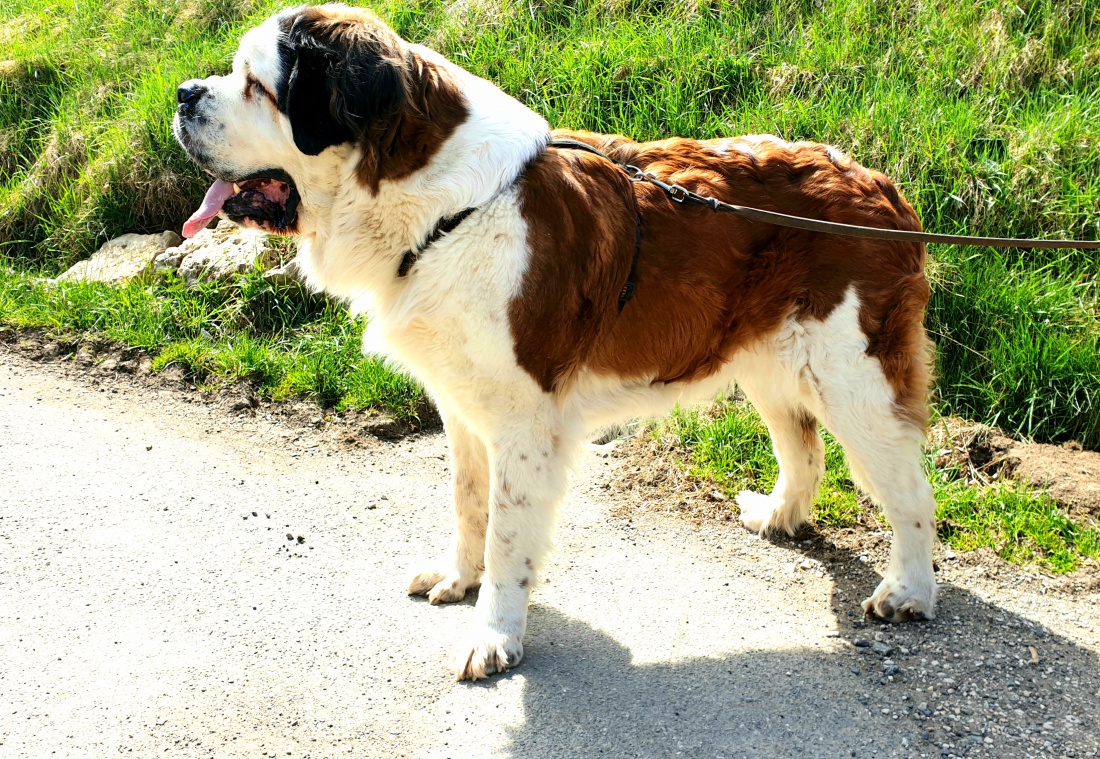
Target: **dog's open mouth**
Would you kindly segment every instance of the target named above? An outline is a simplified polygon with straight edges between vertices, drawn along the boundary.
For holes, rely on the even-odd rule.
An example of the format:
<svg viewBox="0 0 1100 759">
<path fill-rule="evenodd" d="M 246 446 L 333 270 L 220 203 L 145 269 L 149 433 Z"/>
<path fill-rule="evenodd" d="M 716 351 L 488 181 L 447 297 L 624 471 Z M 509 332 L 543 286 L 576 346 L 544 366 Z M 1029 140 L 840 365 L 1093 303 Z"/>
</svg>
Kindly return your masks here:
<svg viewBox="0 0 1100 759">
<path fill-rule="evenodd" d="M 300 197 L 294 184 L 287 173 L 279 169 L 267 169 L 233 181 L 217 178 L 207 192 L 200 206 L 183 226 L 183 237 L 190 238 L 199 233 L 220 211 L 233 221 L 240 224 L 248 223 L 272 234 L 291 234 L 294 230 Z"/>
</svg>

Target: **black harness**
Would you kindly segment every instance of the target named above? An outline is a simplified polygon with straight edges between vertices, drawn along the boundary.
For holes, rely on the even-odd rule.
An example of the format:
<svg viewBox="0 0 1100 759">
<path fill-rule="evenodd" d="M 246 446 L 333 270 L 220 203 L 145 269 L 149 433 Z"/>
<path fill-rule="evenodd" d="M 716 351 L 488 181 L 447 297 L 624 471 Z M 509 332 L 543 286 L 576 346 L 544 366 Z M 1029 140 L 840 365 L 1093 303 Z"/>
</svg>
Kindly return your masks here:
<svg viewBox="0 0 1100 759">
<path fill-rule="evenodd" d="M 482 206 L 465 208 L 456 214 L 439 220 L 425 240 L 415 248 L 405 252 L 398 269 L 398 277 L 405 278 L 419 259 L 431 246 L 450 233 Z M 642 240 L 642 223 L 631 181 L 631 196 L 635 219 L 635 244 L 634 253 L 628 277 L 620 292 L 617 309 L 621 313 L 627 303 L 634 297 L 635 289 L 636 268 L 640 256 Z M 625 170 L 627 166 L 586 143 L 569 139 L 556 139 L 550 141 L 546 147 L 583 150 L 599 156 Z M 530 160 L 519 173 L 512 184 L 519 180 L 525 174 L 528 167 L 539 157 L 541 153 Z"/>
</svg>

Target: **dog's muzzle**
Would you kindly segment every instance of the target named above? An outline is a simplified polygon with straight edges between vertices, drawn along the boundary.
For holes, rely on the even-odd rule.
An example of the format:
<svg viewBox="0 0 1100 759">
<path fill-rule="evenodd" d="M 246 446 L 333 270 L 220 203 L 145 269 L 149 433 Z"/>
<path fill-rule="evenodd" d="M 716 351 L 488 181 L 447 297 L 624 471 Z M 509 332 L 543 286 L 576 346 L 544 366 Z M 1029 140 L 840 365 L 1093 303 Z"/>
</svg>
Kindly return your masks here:
<svg viewBox="0 0 1100 759">
<path fill-rule="evenodd" d="M 177 89 L 177 112 L 181 119 L 191 119 L 195 117 L 198 105 L 210 89 L 200 80 L 192 79 L 181 84 Z"/>
</svg>

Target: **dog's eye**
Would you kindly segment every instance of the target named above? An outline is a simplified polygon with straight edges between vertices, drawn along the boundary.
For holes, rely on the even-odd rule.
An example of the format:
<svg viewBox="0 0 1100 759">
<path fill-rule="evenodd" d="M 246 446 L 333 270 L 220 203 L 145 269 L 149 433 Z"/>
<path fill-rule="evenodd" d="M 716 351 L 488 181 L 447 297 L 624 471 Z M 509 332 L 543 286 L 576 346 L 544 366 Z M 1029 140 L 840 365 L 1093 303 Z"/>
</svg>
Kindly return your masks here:
<svg viewBox="0 0 1100 759">
<path fill-rule="evenodd" d="M 251 77 L 249 77 L 246 85 L 249 91 L 256 95 L 272 99 L 272 95 L 268 91 L 259 81 Z"/>
</svg>

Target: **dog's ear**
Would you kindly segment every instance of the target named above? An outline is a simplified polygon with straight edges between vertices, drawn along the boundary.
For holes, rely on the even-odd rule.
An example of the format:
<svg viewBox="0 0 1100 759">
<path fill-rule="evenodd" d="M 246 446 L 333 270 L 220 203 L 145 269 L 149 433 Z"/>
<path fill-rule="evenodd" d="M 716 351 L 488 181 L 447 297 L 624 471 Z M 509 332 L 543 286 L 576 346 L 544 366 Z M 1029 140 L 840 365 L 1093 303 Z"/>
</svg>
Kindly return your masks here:
<svg viewBox="0 0 1100 759">
<path fill-rule="evenodd" d="M 361 20 L 334 19 L 306 11 L 295 20 L 287 35 L 284 48 L 290 67 L 280 107 L 290 120 L 295 144 L 306 155 L 316 155 L 333 145 L 360 140 L 378 125 L 389 120 L 405 106 L 408 99 L 406 63 L 397 38 L 384 27 Z"/>
</svg>

